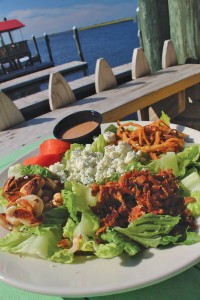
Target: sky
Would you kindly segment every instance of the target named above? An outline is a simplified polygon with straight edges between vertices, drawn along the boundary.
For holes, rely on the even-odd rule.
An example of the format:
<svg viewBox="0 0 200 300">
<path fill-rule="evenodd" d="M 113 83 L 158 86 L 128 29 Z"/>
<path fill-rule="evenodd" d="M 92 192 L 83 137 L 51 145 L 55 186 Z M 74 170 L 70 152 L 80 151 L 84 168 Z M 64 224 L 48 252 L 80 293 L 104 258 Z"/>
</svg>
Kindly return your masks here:
<svg viewBox="0 0 200 300">
<path fill-rule="evenodd" d="M 4 21 L 4 16 L 8 20 L 13 19 L 17 19 L 26 25 L 21 31 L 24 39 L 29 39 L 33 36 L 38 37 L 43 36 L 44 33 L 49 34 L 70 30 L 76 25 L 77 28 L 108 21 L 116 20 L 129 17 L 135 17 L 135 13 L 137 6 L 137 0 L 64 0 L 0 0 L 0 21 Z"/>
</svg>

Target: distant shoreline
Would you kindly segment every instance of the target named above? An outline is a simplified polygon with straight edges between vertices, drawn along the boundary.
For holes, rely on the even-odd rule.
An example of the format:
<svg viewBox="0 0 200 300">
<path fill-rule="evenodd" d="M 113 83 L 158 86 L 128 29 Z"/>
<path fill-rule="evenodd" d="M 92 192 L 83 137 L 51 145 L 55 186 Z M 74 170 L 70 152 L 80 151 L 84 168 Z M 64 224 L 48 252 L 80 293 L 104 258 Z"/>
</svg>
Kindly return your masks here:
<svg viewBox="0 0 200 300">
<path fill-rule="evenodd" d="M 119 23 L 130 21 L 134 21 L 134 18 L 131 17 L 129 18 L 120 19 L 111 21 L 104 22 L 97 24 L 92 25 L 83 27 L 79 27 L 78 30 L 82 30 L 93 29 L 93 28 L 105 26 Z"/>
<path fill-rule="evenodd" d="M 76 27 L 76 26 L 74 27 L 78 29 L 78 31 L 79 31 L 91 29 L 105 26 L 121 23 L 130 21 L 134 21 L 134 18 L 132 17 L 129 18 L 126 18 L 115 20 L 104 22 L 83 27 Z M 51 36 L 56 36 L 62 34 L 66 32 L 72 32 L 73 30 L 74 29 L 71 29 L 61 32 L 49 34 Z M 45 36 L 40 36 L 42 37 L 38 37 L 38 38 L 42 38 Z"/>
</svg>

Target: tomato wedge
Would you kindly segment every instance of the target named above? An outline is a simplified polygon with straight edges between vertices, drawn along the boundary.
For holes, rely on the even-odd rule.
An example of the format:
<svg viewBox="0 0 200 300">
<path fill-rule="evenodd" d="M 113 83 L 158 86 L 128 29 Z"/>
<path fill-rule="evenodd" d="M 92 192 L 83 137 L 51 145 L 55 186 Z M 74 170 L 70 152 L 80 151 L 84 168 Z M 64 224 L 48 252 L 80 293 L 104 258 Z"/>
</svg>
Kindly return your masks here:
<svg viewBox="0 0 200 300">
<path fill-rule="evenodd" d="M 31 164 L 34 165 L 39 165 L 43 167 L 47 167 L 55 163 L 60 161 L 61 160 L 61 156 L 58 152 L 57 154 L 53 153 L 55 154 L 42 154 L 32 157 L 30 157 L 24 160 L 23 165 L 26 166 Z"/>
<path fill-rule="evenodd" d="M 63 141 L 52 138 L 52 139 L 45 140 L 45 141 L 40 144 L 40 154 L 64 154 L 70 147 L 70 143 Z"/>
</svg>

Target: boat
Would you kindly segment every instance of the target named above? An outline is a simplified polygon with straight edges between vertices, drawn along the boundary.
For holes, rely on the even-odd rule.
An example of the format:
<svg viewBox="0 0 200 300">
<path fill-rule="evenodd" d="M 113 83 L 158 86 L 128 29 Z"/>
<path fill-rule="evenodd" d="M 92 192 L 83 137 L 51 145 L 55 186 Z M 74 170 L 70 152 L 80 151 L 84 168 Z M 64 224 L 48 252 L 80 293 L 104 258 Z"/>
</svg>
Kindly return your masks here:
<svg viewBox="0 0 200 300">
<path fill-rule="evenodd" d="M 54 66 L 54 62 L 51 61 L 43 63 L 37 59 L 37 55 L 33 56 L 30 50 L 28 45 L 28 41 L 23 39 L 23 38 L 19 41 L 15 42 L 12 33 L 16 30 L 21 30 L 21 28 L 25 27 L 25 24 L 16 19 L 8 20 L 5 17 L 4 20 L 0 22 L 0 80 L 1 82 L 21 76 L 25 75 L 44 69 Z M 9 43 L 5 43 L 5 35 L 3 38 L 3 34 L 7 34 L 9 38 Z"/>
</svg>

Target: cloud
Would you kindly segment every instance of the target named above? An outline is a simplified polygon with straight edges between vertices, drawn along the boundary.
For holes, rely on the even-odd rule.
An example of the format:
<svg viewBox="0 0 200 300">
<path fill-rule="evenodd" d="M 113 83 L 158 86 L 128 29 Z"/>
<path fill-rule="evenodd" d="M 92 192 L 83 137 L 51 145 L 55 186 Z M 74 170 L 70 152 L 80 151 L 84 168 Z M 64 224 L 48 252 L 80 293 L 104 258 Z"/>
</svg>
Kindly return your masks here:
<svg viewBox="0 0 200 300">
<path fill-rule="evenodd" d="M 96 4 L 74 5 L 73 7 L 61 8 L 57 8 L 29 9 L 19 10 L 13 11 L 7 14 L 7 19 L 17 18 L 27 26 L 23 30 L 23 36 L 26 38 L 30 38 L 32 34 L 37 37 L 42 36 L 44 32 L 48 34 L 60 32 L 71 29 L 74 25 L 78 27 L 82 27 L 107 21 L 128 17 L 134 16 L 135 12 L 135 8 L 133 4 L 130 3 L 116 4 L 103 3 L 105 4 L 94 3 Z"/>
</svg>

